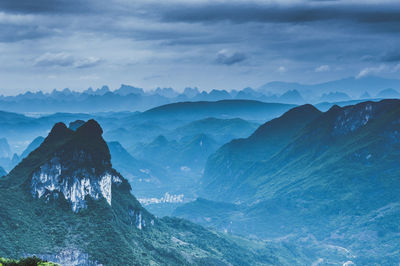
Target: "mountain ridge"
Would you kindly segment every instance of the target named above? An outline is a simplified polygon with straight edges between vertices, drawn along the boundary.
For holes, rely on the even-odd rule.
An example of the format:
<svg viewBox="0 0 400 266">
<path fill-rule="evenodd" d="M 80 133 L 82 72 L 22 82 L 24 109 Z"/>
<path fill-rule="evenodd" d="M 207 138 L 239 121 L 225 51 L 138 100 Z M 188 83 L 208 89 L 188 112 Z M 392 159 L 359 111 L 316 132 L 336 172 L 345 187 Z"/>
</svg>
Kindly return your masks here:
<svg viewBox="0 0 400 266">
<path fill-rule="evenodd" d="M 297 129 L 288 140 L 271 155 L 269 151 L 274 143 L 265 143 L 260 148 L 260 153 L 249 156 L 248 144 L 235 147 L 236 142 L 245 142 L 246 140 L 235 140 L 226 145 L 209 158 L 204 176 L 203 189 L 201 196 L 207 199 L 236 205 L 234 211 L 216 214 L 212 210 L 208 210 L 203 214 L 208 220 L 204 219 L 194 208 L 204 210 L 205 203 L 201 201 L 192 203 L 192 209 L 181 207 L 175 212 L 182 217 L 197 219 L 203 225 L 216 227 L 222 230 L 228 229 L 235 233 L 256 235 L 262 238 L 278 238 L 291 235 L 294 242 L 311 237 L 316 240 L 303 245 L 310 245 L 316 248 L 327 245 L 337 245 L 349 251 L 355 264 L 381 263 L 392 266 L 399 258 L 395 251 L 398 247 L 396 236 L 398 226 L 394 223 L 400 212 L 398 206 L 400 201 L 398 179 L 400 169 L 397 163 L 400 157 L 400 134 L 400 100 L 385 100 L 378 102 L 369 101 L 345 107 L 334 106 Z M 283 136 L 280 131 L 270 132 L 264 124 L 264 135 Z M 219 204 L 209 203 L 209 208 L 218 208 Z M 255 140 L 254 145 L 261 144 Z"/>
<path fill-rule="evenodd" d="M 259 244 L 256 250 L 239 243 L 246 240 L 234 240 L 230 237 L 210 231 L 184 220 L 173 218 L 157 218 L 144 209 L 132 194 L 130 184 L 111 166 L 109 149 L 101 136 L 102 130 L 96 121 L 90 120 L 75 131 L 69 129 L 62 123 L 57 123 L 41 145 L 20 162 L 8 175 L 0 180 L 0 205 L 2 205 L 0 235 L 0 257 L 16 258 L 24 255 L 35 255 L 42 258 L 49 258 L 58 263 L 72 265 L 86 265 L 101 264 L 105 265 L 160 264 L 180 265 L 231 264 L 249 265 L 254 264 L 274 264 L 289 261 L 299 264 L 299 259 L 285 258 L 284 253 L 293 252 L 303 254 L 296 249 L 280 248 L 276 252 L 271 245 Z M 105 172 L 119 179 L 115 181 L 107 176 L 108 181 L 102 184 Z M 303 255 L 302 260 L 308 260 Z M 104 188 L 108 189 L 105 194 Z"/>
</svg>

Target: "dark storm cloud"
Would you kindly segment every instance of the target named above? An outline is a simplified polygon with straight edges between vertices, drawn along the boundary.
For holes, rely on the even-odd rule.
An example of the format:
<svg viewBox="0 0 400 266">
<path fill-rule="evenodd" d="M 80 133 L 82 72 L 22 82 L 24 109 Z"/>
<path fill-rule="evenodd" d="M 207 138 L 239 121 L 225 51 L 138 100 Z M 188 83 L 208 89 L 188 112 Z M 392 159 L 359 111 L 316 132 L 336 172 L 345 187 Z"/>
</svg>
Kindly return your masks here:
<svg viewBox="0 0 400 266">
<path fill-rule="evenodd" d="M 219 51 L 216 57 L 216 62 L 219 64 L 227 65 L 231 65 L 242 62 L 243 61 L 246 59 L 246 55 L 242 53 L 237 52 L 233 53 L 230 53 L 226 51 Z"/>
<path fill-rule="evenodd" d="M 329 66 L 330 71 L 318 71 L 319 75 L 324 74 L 326 78 L 341 71 L 346 75 L 359 73 L 362 68 L 400 63 L 400 56 L 396 51 L 400 44 L 400 2 L 385 0 L 350 0 L 284 0 L 280 1 L 250 0 L 196 0 L 192 1 L 174 0 L 157 1 L 152 0 L 0 0 L 0 50 L 4 61 L 15 62 L 15 70 L 28 65 L 34 69 L 33 73 L 39 68 L 44 71 L 66 71 L 77 81 L 82 73 L 108 76 L 107 69 L 118 75 L 136 67 L 137 76 L 150 77 L 164 73 L 159 82 L 170 82 L 167 77 L 179 70 L 184 70 L 186 74 L 179 77 L 186 82 L 193 76 L 197 78 L 199 66 L 206 78 L 198 78 L 199 82 L 226 77 L 233 86 L 237 86 L 239 77 L 233 72 L 250 73 L 245 79 L 258 83 L 265 82 L 266 76 L 259 73 L 267 73 L 268 79 L 281 79 L 285 72 L 293 79 L 306 77 L 305 73 L 313 72 L 321 66 Z"/>
<path fill-rule="evenodd" d="M 301 24 L 316 25 L 323 23 L 329 28 L 342 26 L 342 31 L 357 31 L 363 28 L 381 32 L 397 33 L 400 27 L 400 4 L 386 3 L 378 4 L 344 4 L 339 1 L 309 1 L 302 4 L 276 4 L 257 2 L 220 2 L 202 1 L 190 2 L 162 2 L 146 1 L 128 2 L 96 0 L 18 0 L 0 0 L 0 12 L 5 12 L 23 14 L 38 14 L 51 17 L 51 27 L 48 22 L 43 22 L 39 31 L 30 25 L 16 38 L 9 38 L 6 30 L 2 40 L 16 40 L 26 38 L 40 38 L 53 32 L 46 27 L 64 29 L 72 26 L 65 22 L 81 20 L 72 30 L 76 32 L 82 31 L 97 32 L 128 38 L 143 40 L 166 40 L 165 44 L 192 44 L 209 42 L 208 38 L 213 36 L 196 31 L 180 31 L 179 27 L 173 28 L 160 27 L 156 28 L 149 28 L 145 25 L 141 28 L 128 28 L 122 27 L 114 21 L 123 18 L 128 20 L 136 18 L 148 20 L 150 24 L 155 22 L 168 23 L 201 23 L 207 26 L 219 28 L 218 23 L 227 22 L 234 24 L 250 23 L 267 24 L 282 23 L 288 28 Z M 233 34 L 229 36 L 220 31 L 221 38 L 213 38 L 212 42 L 219 43 L 233 41 L 238 38 Z"/>
<path fill-rule="evenodd" d="M 329 1 L 329 3 L 281 5 L 275 4 L 247 3 L 211 3 L 209 2 L 197 4 L 183 4 L 178 7 L 171 8 L 171 7 L 159 10 L 161 16 L 164 21 L 201 22 L 208 23 L 220 21 L 229 21 L 233 23 L 259 22 L 270 23 L 294 23 L 313 22 L 331 20 L 342 20 L 366 23 L 391 22 L 400 23 L 400 4 L 342 4 L 335 1 Z"/>
<path fill-rule="evenodd" d="M 78 13 L 94 11 L 95 7 L 99 7 L 99 5 L 93 0 L 44 0 L 0 0 L 0 10 L 13 13 L 33 14 L 48 13 Z M 103 2 L 100 0 L 96 1 L 99 2 Z"/>
<path fill-rule="evenodd" d="M 0 24 L 0 43 L 2 42 L 7 43 L 11 42 L 15 42 L 28 39 L 30 40 L 35 39 L 47 37 L 56 34 L 55 32 L 51 30 L 46 28 L 42 28 L 34 25 L 33 26 L 25 25 L 14 25 Z"/>
</svg>

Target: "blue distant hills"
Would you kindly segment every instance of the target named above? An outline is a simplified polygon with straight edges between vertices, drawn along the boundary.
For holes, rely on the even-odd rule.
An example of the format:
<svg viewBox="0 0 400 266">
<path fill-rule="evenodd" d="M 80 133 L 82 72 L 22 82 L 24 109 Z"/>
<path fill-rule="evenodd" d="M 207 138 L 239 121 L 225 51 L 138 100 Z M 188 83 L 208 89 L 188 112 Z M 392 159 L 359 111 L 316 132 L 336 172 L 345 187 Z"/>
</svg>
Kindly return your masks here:
<svg viewBox="0 0 400 266">
<path fill-rule="evenodd" d="M 352 77 L 328 82 L 309 85 L 305 84 L 285 82 L 269 82 L 257 88 L 247 88 L 229 91 L 216 89 L 209 91 L 201 91 L 197 88 L 186 88 L 182 93 L 170 88 L 160 88 L 150 91 L 145 91 L 141 88 L 123 84 L 117 90 L 111 90 L 107 85 L 95 90 L 90 88 L 81 92 L 71 90 L 67 88 L 62 90 L 54 90 L 50 93 L 39 92 L 28 92 L 14 96 L 0 96 L 0 110 L 26 113 L 83 112 L 124 111 L 142 111 L 165 104 L 189 101 L 215 101 L 232 99 L 253 100 L 278 103 L 296 104 L 347 101 L 356 100 L 395 98 L 400 98 L 400 80 L 369 76 L 360 78 Z"/>
</svg>

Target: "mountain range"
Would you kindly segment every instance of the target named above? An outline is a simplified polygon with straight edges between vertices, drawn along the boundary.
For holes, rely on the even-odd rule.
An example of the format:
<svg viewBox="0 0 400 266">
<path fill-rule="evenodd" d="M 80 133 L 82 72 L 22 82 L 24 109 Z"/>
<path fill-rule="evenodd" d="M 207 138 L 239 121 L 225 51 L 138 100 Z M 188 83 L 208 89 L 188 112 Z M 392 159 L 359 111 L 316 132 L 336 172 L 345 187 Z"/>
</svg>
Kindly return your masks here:
<svg viewBox="0 0 400 266">
<path fill-rule="evenodd" d="M 126 179 L 112 167 L 108 146 L 102 137 L 102 129 L 96 121 L 90 119 L 74 131 L 68 128 L 62 123 L 57 123 L 39 147 L 33 151 L 6 176 L 0 179 L 0 204 L 2 208 L 0 215 L 0 257 L 15 258 L 34 255 L 46 260 L 69 265 L 136 265 L 164 264 L 185 265 L 238 265 L 299 264 L 312 261 L 295 247 L 283 246 L 261 242 L 253 242 L 240 238 L 210 231 L 185 220 L 173 218 L 157 218 L 142 207 L 131 193 L 131 187 Z"/>
<path fill-rule="evenodd" d="M 0 112 L 2 128 L 0 146 L 4 157 L 0 161 L 5 170 L 0 172 L 0 205 L 3 209 L 0 218 L 0 242 L 5 244 L 0 249 L 0 257 L 16 257 L 37 255 L 46 260 L 68 264 L 145 264 L 256 265 L 260 264 L 309 265 L 313 263 L 338 264 L 368 264 L 391 265 L 400 259 L 396 251 L 400 247 L 397 240 L 400 199 L 397 178 L 400 173 L 398 165 L 400 100 L 350 100 L 332 103 L 298 105 L 244 100 L 222 100 L 214 102 L 182 102 L 163 105 L 143 112 L 67 113 L 33 116 Z M 158 218 L 171 214 L 188 220 L 174 218 Z M 121 94 L 129 95 L 130 87 L 125 87 Z M 173 95 L 173 90 L 165 90 L 166 95 Z M 340 93 L 332 93 L 332 97 L 341 97 Z M 110 243 L 122 243 L 116 248 Z M 386 89 L 387 95 L 394 92 Z"/>
<path fill-rule="evenodd" d="M 3 129 L 0 133 L 0 137 L 7 138 L 13 156 L 0 159 L 0 166 L 9 172 L 24 158 L 33 150 L 39 146 L 43 140 L 40 136 L 47 135 L 53 124 L 59 121 L 69 124 L 69 128 L 74 130 L 86 121 L 93 118 L 100 122 L 104 131 L 104 135 L 112 155 L 112 163 L 117 166 L 119 170 L 133 185 L 133 193 L 143 202 L 157 202 L 146 206 L 157 215 L 169 215 L 177 205 L 195 198 L 199 180 L 203 172 L 206 158 L 220 146 L 235 138 L 247 137 L 261 123 L 280 115 L 296 105 L 273 104 L 244 100 L 226 100 L 214 102 L 190 102 L 171 104 L 154 109 L 147 112 L 112 112 L 88 114 L 82 113 L 58 113 L 34 117 L 18 114 L 4 112 L 0 113 L 0 123 Z M 162 135 L 167 139 L 169 145 L 161 146 L 156 156 L 149 152 L 156 139 Z M 159 204 L 167 194 L 174 198 L 172 204 Z M 253 121 L 248 121 L 244 118 L 253 118 Z M 199 109 L 208 109 L 199 113 Z"/>
<path fill-rule="evenodd" d="M 379 98 L 379 93 L 382 91 L 390 88 L 397 91 L 400 87 L 400 80 L 396 79 L 390 79 L 374 76 L 366 76 L 362 77 L 350 77 L 332 81 L 314 84 L 302 84 L 294 82 L 270 82 L 261 86 L 256 90 L 265 93 L 278 93 L 287 90 L 296 90 L 302 94 L 307 99 L 315 99 L 310 102 L 321 101 L 317 99 L 324 93 L 326 94 L 338 92 L 344 93 L 353 99 L 358 99 L 362 96 L 366 96 L 365 92 L 373 97 Z"/>
<path fill-rule="evenodd" d="M 310 105 L 303 105 L 290 110 L 283 115 L 260 126 L 250 137 L 229 142 L 209 157 L 202 180 L 201 199 L 178 208 L 174 214 L 181 217 L 185 217 L 204 225 L 248 236 L 256 236 L 263 239 L 279 239 L 286 238 L 305 246 L 313 247 L 319 255 L 325 254 L 329 261 L 338 263 L 345 258 L 359 265 L 375 264 L 384 265 L 392 265 L 400 260 L 397 251 L 400 247 L 397 239 L 398 225 L 396 221 L 400 214 L 399 158 L 400 142 L 400 100 L 385 100 L 378 102 L 365 102 L 344 107 L 334 106 L 324 113 Z"/>
<path fill-rule="evenodd" d="M 117 90 L 111 90 L 107 85 L 95 90 L 91 88 L 79 92 L 68 89 L 54 90 L 50 93 L 26 91 L 28 92 L 14 96 L 0 96 L 0 110 L 13 112 L 38 114 L 45 113 L 68 112 L 76 113 L 81 112 L 89 113 L 98 112 L 142 111 L 166 104 L 189 101 L 214 101 L 235 99 L 240 100 L 255 100 L 265 102 L 296 104 L 343 101 L 376 98 L 399 98 L 400 80 L 394 79 L 387 79 L 379 77 L 369 76 L 365 77 L 353 77 L 316 84 L 305 84 L 285 82 L 269 82 L 255 89 L 249 87 L 239 90 L 230 91 L 213 89 L 208 92 L 193 88 L 187 88 L 182 92 L 178 92 L 171 88 L 160 88 L 150 91 L 146 91 L 141 88 L 123 84 Z"/>
</svg>

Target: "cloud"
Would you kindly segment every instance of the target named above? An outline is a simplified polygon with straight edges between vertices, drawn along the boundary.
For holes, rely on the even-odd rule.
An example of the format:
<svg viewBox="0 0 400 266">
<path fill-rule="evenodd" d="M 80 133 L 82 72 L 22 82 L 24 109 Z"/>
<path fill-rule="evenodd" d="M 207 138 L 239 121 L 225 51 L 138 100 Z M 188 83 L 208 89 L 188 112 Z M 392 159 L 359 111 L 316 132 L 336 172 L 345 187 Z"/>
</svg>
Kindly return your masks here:
<svg viewBox="0 0 400 266">
<path fill-rule="evenodd" d="M 243 61 L 247 58 L 245 54 L 237 52 L 233 53 L 231 53 L 224 49 L 225 50 L 221 50 L 217 53 L 216 60 L 216 61 L 218 64 L 231 65 L 239 63 Z"/>
<path fill-rule="evenodd" d="M 240 85 L 246 86 L 280 78 L 289 67 L 291 81 L 317 82 L 353 74 L 363 76 L 380 72 L 378 67 L 362 68 L 382 64 L 387 67 L 387 76 L 397 77 L 389 68 L 400 61 L 400 56 L 395 52 L 400 43 L 400 1 L 356 0 L 281 0 L 195 0 L 191 1 L 179 0 L 158 1 L 154 0 L 75 0 L 0 0 L 0 59 L 11 64 L 3 67 L 8 75 L 0 76 L 9 86 L 22 87 L 41 83 L 34 74 L 38 67 L 61 68 L 68 70 L 68 75 L 58 75 L 57 82 L 62 88 L 64 83 L 88 84 L 92 81 L 78 78 L 88 74 L 85 68 L 96 68 L 96 74 L 101 77 L 108 76 L 110 83 L 119 84 L 134 71 L 136 81 L 140 81 L 143 87 L 178 85 L 182 87 L 192 84 L 200 86 L 235 88 Z M 318 72 L 327 71 L 322 75 L 305 75 L 309 70 Z M 216 64 L 228 66 L 240 65 L 240 68 L 220 68 Z M 173 79 L 168 78 L 178 71 L 183 74 Z M 27 75 L 25 81 L 15 79 L 20 75 Z M 145 77 L 157 77 L 162 72 L 162 77 L 151 79 Z M 320 65 L 322 61 L 329 69 Z M 394 51 L 385 55 L 384 51 Z"/>
<path fill-rule="evenodd" d="M 33 40 L 52 36 L 57 34 L 56 32 L 50 29 L 44 27 L 40 27 L 35 25 L 30 25 L 28 22 L 26 25 L 18 24 L 0 24 L 0 43 L 9 43 L 18 42 L 24 40 Z"/>
<path fill-rule="evenodd" d="M 322 65 L 320 66 L 316 68 L 315 67 L 315 72 L 326 72 L 330 70 L 330 69 L 329 65 Z"/>
<path fill-rule="evenodd" d="M 96 66 L 102 62 L 101 58 L 91 57 L 77 59 L 70 54 L 64 52 L 54 53 L 49 53 L 49 52 L 40 56 L 35 60 L 34 65 L 42 67 L 55 67 L 53 66 L 62 67 L 87 68 Z"/>
<path fill-rule="evenodd" d="M 94 74 L 90 75 L 80 76 L 79 79 L 81 80 L 99 80 L 100 78 L 98 75 Z"/>
<path fill-rule="evenodd" d="M 88 58 L 83 58 L 79 60 L 74 63 L 74 67 L 79 68 L 88 68 L 96 66 L 100 64 L 103 60 L 101 58 L 91 57 L 86 57 Z"/>
<path fill-rule="evenodd" d="M 20 0 L 16 1 L 12 0 L 0 0 L 0 9 L 6 11 L 17 13 L 28 13 L 32 14 L 43 13 L 75 13 L 88 12 L 98 6 L 94 0 L 76 0 L 72 1 L 68 0 Z M 96 1 L 99 2 L 103 2 L 100 0 Z"/>
<path fill-rule="evenodd" d="M 379 6 L 375 3 L 366 3 L 362 1 L 353 1 L 350 3 L 344 3 L 341 1 L 314 1 L 314 3 L 303 1 L 297 1 L 282 3 L 271 1 L 250 1 L 246 2 L 242 1 L 196 1 L 193 3 L 181 2 L 179 7 L 172 5 L 163 5 L 157 10 L 165 21 L 198 22 L 208 22 L 229 21 L 235 23 L 260 22 L 287 23 L 295 23 L 339 20 L 354 21 L 364 23 L 391 22 L 399 23 L 399 16 L 400 5 L 393 2 L 382 2 Z"/>
<path fill-rule="evenodd" d="M 35 60 L 35 65 L 40 66 L 46 67 L 51 66 L 60 66 L 64 67 L 71 66 L 74 64 L 74 58 L 69 54 L 62 52 L 58 53 L 46 53 L 42 55 Z"/>
<path fill-rule="evenodd" d="M 381 61 L 386 62 L 399 62 L 400 60 L 400 53 L 396 51 L 397 52 L 389 52 L 384 55 L 381 57 Z"/>
<path fill-rule="evenodd" d="M 369 67 L 362 69 L 356 77 L 356 78 L 360 78 L 372 75 L 375 75 L 380 73 L 386 69 L 387 68 L 383 65 L 381 65 L 377 67 Z"/>
<path fill-rule="evenodd" d="M 0 24 L 6 24 L 23 25 L 34 22 L 37 17 L 29 14 L 28 15 L 24 14 L 11 14 L 3 12 L 0 12 Z"/>
<path fill-rule="evenodd" d="M 280 66 L 277 71 L 280 73 L 283 73 L 287 71 L 286 67 L 282 66 Z"/>
</svg>

